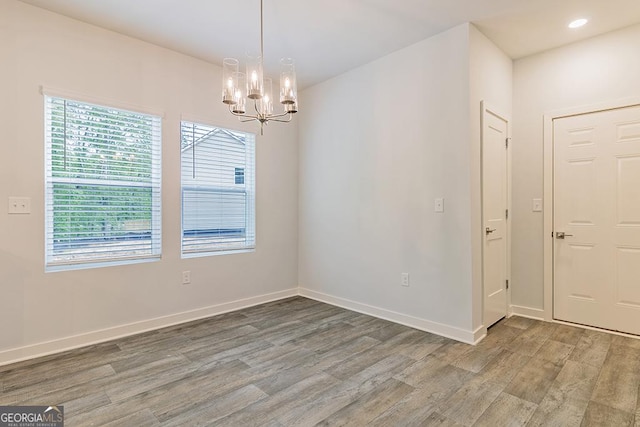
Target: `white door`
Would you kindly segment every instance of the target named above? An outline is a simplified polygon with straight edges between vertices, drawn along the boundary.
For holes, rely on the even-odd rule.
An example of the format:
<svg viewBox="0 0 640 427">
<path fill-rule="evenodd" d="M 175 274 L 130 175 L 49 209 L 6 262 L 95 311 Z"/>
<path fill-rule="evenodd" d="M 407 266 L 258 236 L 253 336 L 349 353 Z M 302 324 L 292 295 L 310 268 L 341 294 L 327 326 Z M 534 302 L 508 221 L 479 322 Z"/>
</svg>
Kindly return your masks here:
<svg viewBox="0 0 640 427">
<path fill-rule="evenodd" d="M 554 125 L 554 315 L 556 319 L 636 334 L 640 334 L 640 106 L 636 106 L 555 119 Z"/>
<path fill-rule="evenodd" d="M 494 113 L 483 105 L 482 142 L 482 195 L 483 217 L 483 271 L 484 313 L 483 322 L 485 326 L 489 326 L 506 316 L 507 312 L 507 240 L 508 172 L 507 140 L 508 136 L 508 123 L 505 119 Z"/>
</svg>

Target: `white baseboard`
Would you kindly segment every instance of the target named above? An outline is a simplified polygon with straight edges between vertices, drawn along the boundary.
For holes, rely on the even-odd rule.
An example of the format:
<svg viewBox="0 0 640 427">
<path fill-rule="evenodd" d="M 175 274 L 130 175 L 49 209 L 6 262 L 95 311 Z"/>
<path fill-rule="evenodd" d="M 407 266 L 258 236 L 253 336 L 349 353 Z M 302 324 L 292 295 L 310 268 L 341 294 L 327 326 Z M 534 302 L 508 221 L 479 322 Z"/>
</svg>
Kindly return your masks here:
<svg viewBox="0 0 640 427">
<path fill-rule="evenodd" d="M 215 305 L 198 309 L 105 329 L 21 347 L 0 352 L 0 366 L 47 355 L 61 352 L 116 339 L 149 331 L 209 317 L 265 303 L 298 295 L 298 288 L 286 290 Z"/>
<path fill-rule="evenodd" d="M 299 288 L 299 295 L 322 302 L 333 305 L 407 326 L 416 329 L 432 333 L 466 343 L 471 344 L 475 344 L 486 336 L 486 327 L 481 327 L 474 331 L 454 327 L 377 307 L 342 298 L 333 296 L 304 288 Z"/>
<path fill-rule="evenodd" d="M 515 315 L 532 319 L 536 320 L 540 320 L 545 321 L 544 311 L 543 309 L 539 309 L 520 306 L 514 305 L 510 305 L 510 315 Z"/>
<path fill-rule="evenodd" d="M 322 302 L 379 318 L 470 344 L 476 344 L 486 336 L 487 330 L 483 325 L 473 331 L 459 328 L 369 305 L 303 288 L 293 288 L 286 290 L 229 302 L 133 323 L 113 327 L 2 351 L 0 351 L 0 366 L 75 349 L 183 323 L 198 320 L 241 309 L 299 295 Z M 538 318 L 534 315 L 521 314 L 527 308 L 521 307 L 522 311 L 513 309 L 515 314 L 527 317 Z"/>
</svg>

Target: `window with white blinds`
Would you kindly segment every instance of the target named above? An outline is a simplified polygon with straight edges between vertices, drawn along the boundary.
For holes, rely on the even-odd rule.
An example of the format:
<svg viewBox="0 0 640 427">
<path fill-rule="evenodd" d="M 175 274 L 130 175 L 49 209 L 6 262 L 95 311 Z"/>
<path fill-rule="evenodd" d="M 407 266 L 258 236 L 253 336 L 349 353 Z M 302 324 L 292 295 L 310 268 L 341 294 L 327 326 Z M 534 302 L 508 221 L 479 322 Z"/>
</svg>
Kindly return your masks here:
<svg viewBox="0 0 640 427">
<path fill-rule="evenodd" d="M 48 267 L 61 266 L 86 266 L 98 263 L 140 259 L 159 258 L 161 251 L 161 177 L 160 173 L 161 119 L 156 116 L 45 95 L 46 189 L 45 193 L 46 219 L 46 263 Z"/>
<path fill-rule="evenodd" d="M 181 177 L 182 199 L 182 251 L 183 255 L 250 249 L 255 247 L 255 135 L 189 122 L 181 122 Z"/>
</svg>

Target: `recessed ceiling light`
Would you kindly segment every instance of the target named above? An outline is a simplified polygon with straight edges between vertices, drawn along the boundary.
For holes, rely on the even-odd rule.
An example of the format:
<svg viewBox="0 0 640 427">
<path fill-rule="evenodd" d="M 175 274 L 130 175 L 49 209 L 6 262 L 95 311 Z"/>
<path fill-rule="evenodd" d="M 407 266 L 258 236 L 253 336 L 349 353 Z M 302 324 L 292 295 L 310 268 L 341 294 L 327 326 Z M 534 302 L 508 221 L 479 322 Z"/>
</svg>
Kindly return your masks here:
<svg viewBox="0 0 640 427">
<path fill-rule="evenodd" d="M 585 25 L 588 21 L 588 19 L 583 18 L 572 21 L 568 26 L 569 28 L 573 29 L 581 27 Z"/>
</svg>

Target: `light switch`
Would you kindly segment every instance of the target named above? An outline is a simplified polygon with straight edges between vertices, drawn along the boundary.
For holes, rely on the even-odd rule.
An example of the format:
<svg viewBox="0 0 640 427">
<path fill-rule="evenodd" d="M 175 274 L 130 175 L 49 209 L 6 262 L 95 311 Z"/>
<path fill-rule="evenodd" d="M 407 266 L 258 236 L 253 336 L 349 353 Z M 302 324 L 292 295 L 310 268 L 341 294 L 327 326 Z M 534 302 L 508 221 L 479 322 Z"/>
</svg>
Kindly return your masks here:
<svg viewBox="0 0 640 427">
<path fill-rule="evenodd" d="M 8 214 L 29 214 L 31 211 L 31 199 L 28 197 L 9 197 Z"/>
<path fill-rule="evenodd" d="M 444 199 L 442 198 L 436 198 L 434 202 L 434 211 L 440 213 L 444 212 Z"/>
<path fill-rule="evenodd" d="M 533 199 L 532 206 L 533 213 L 534 212 L 541 212 L 542 210 L 542 199 Z"/>
</svg>

